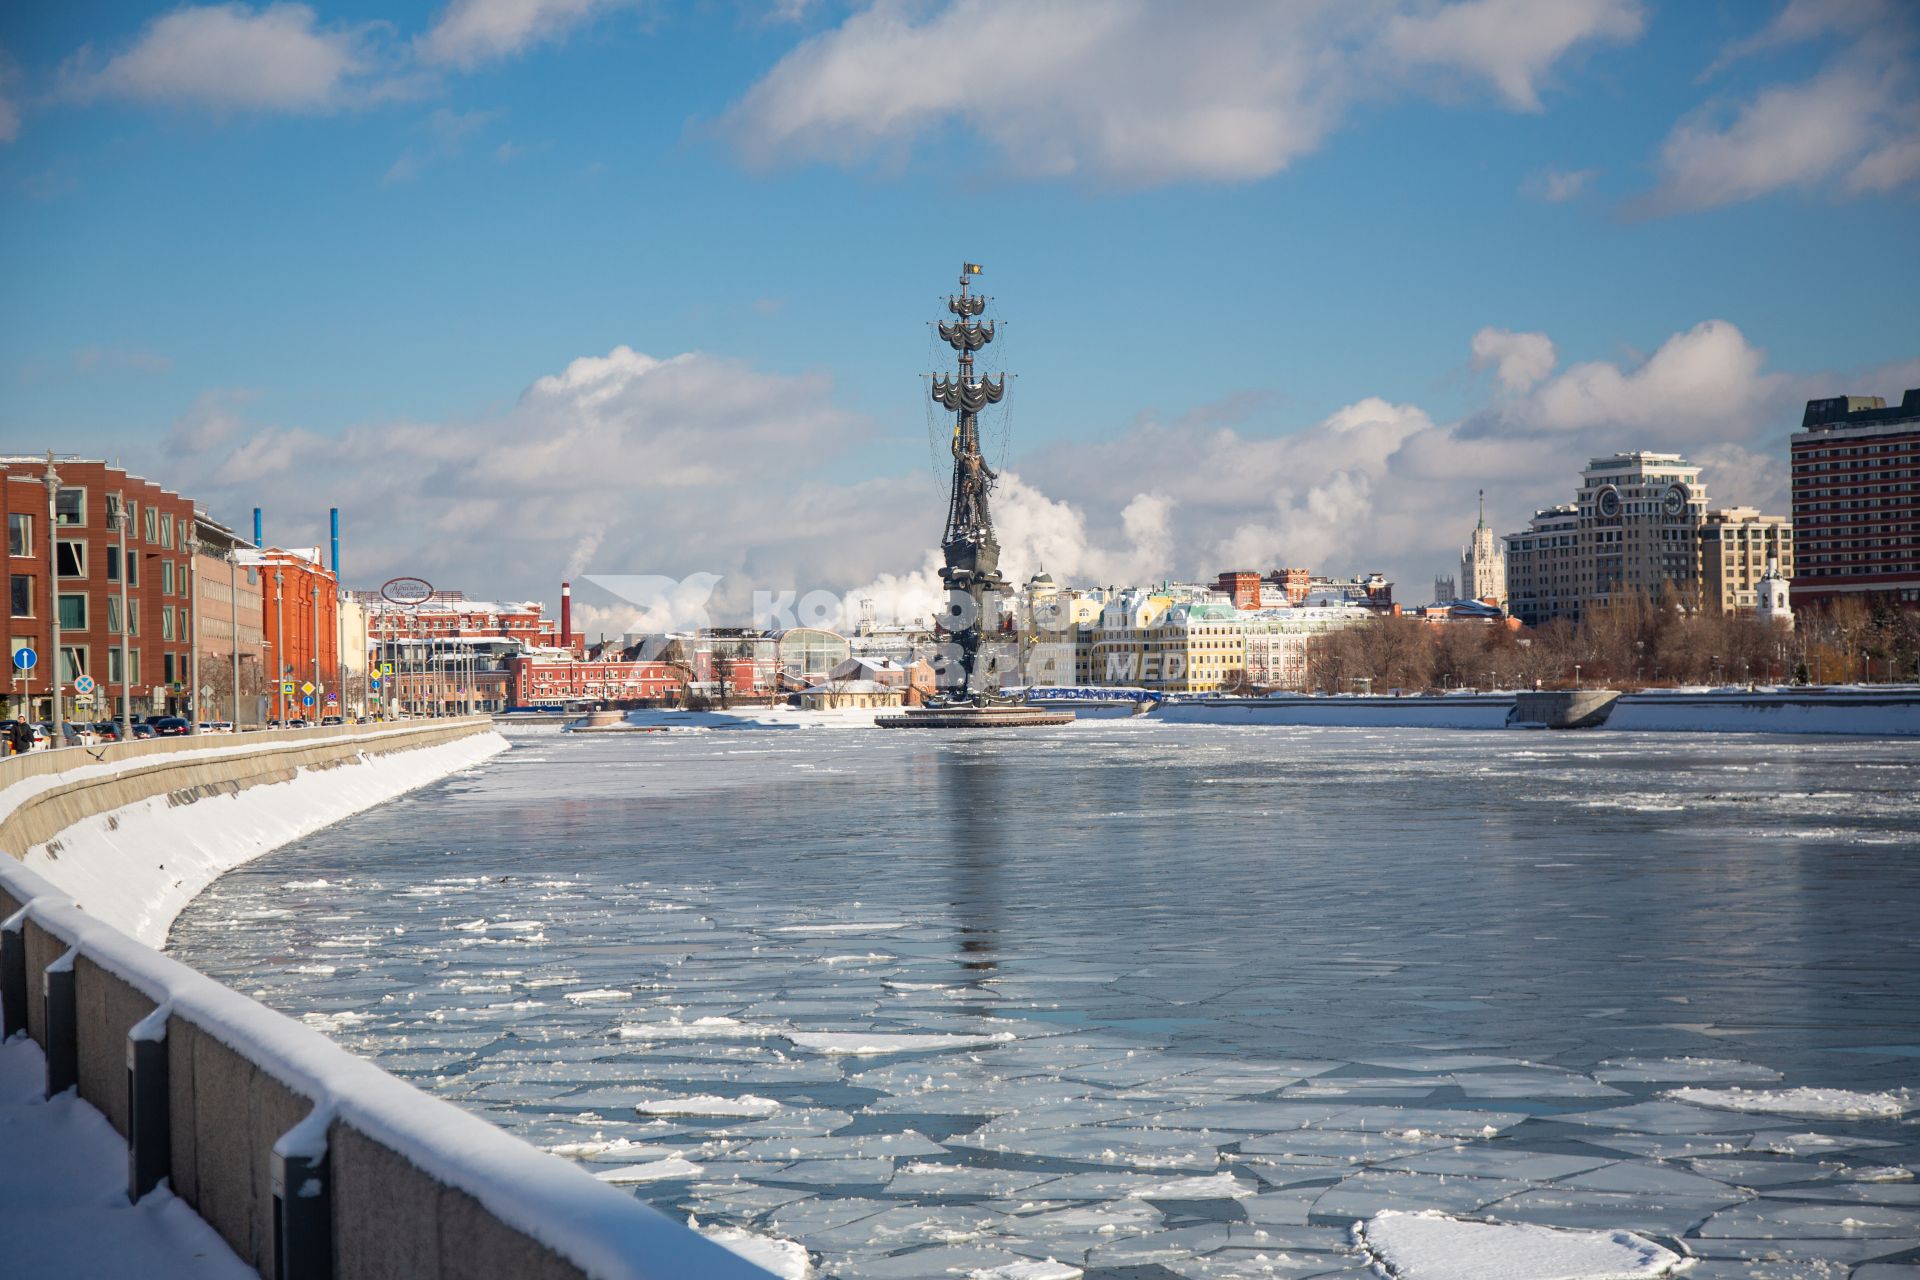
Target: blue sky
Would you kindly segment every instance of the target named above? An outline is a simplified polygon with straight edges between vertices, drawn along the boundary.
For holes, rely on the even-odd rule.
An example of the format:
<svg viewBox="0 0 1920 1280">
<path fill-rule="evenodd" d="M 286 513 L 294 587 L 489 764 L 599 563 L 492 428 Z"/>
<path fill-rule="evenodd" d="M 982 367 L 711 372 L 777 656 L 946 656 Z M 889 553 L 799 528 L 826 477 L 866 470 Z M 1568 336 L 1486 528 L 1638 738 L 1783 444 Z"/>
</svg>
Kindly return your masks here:
<svg viewBox="0 0 1920 1280">
<path fill-rule="evenodd" d="M 850 587 L 917 571 L 937 535 L 920 373 L 943 365 L 925 329 L 962 258 L 985 262 L 1006 335 L 990 354 L 1016 372 L 1006 509 L 1020 557 L 1084 580 L 1231 569 L 1230 554 L 1344 572 L 1385 566 L 1423 594 L 1465 533 L 1480 483 L 1504 525 L 1564 496 L 1589 450 L 1674 447 L 1708 459 L 1713 497 L 1779 503 L 1785 435 L 1807 393 L 1897 393 L 1920 369 L 1920 255 L 1914 250 L 1920 133 L 1910 6 L 1513 0 L 1277 6 L 739 3 L 621 5 L 583 0 L 462 0 L 404 7 L 11 5 L 0 19 L 0 426 L 8 445 L 120 455 L 236 521 L 261 502 L 292 541 L 340 503 L 370 571 L 426 567 L 477 592 L 548 594 L 563 567 Z M 538 381 L 625 347 L 642 359 L 539 392 Z M 1503 334 L 1543 336 L 1552 354 L 1498 366 Z M 528 526 L 506 558 L 485 536 L 504 520 Z"/>
</svg>

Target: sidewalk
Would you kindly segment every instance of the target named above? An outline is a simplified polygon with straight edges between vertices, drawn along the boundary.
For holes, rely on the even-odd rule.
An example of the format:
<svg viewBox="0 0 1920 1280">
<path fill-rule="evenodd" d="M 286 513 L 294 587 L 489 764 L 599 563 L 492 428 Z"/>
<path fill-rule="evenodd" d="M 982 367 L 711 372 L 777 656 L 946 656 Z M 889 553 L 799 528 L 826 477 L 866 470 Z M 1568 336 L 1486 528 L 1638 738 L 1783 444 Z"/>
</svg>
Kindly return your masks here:
<svg viewBox="0 0 1920 1280">
<path fill-rule="evenodd" d="M 126 1200 L 128 1147 L 99 1112 L 70 1093 L 44 1101 L 44 1060 L 38 1045 L 21 1034 L 0 1047 L 0 1273 L 12 1280 L 198 1280 L 258 1280 L 203 1220 L 165 1189 L 156 1189 L 135 1206 Z"/>
</svg>

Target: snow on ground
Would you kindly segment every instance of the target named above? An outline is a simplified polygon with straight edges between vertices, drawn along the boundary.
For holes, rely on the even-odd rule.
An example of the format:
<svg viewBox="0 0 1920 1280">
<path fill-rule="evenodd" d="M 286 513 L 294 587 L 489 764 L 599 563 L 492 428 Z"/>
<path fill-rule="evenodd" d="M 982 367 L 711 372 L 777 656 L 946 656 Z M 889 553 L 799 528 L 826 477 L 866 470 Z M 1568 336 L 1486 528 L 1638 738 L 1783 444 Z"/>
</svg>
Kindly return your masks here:
<svg viewBox="0 0 1920 1280">
<path fill-rule="evenodd" d="M 362 758 L 361 762 L 317 770 L 301 769 L 293 779 L 177 805 L 164 795 L 82 821 L 28 852 L 24 863 L 68 894 L 88 912 L 153 947 L 163 946 L 174 917 L 203 889 L 228 870 L 341 819 L 477 764 L 508 748 L 504 738 L 487 732 L 432 746 Z M 52 776 L 61 784 L 96 771 L 113 772 L 114 766 L 90 766 Z M 28 779 L 0 795 L 0 810 L 24 798 L 13 793 L 37 779 Z M 150 765 L 154 758 L 142 756 L 128 763 Z"/>
<path fill-rule="evenodd" d="M 1414 1213 L 1386 1210 L 1355 1226 L 1354 1237 L 1395 1280 L 1628 1280 L 1673 1274 L 1690 1266 L 1691 1261 L 1630 1231 L 1569 1230 L 1525 1224 L 1486 1223 L 1460 1219 L 1435 1211 Z"/>
<path fill-rule="evenodd" d="M 143 1280 L 255 1280 L 255 1272 L 239 1260 L 211 1227 L 166 1189 L 157 1189 L 135 1205 L 127 1202 L 127 1146 L 101 1114 L 69 1092 L 51 1100 L 44 1099 L 45 1063 L 39 1047 L 21 1035 L 0 1047 L 0 1212 L 6 1220 L 0 1247 L 0 1272 L 15 1277 L 141 1276 Z"/>
<path fill-rule="evenodd" d="M 1797 1116 L 1898 1118 L 1916 1106 L 1908 1091 L 1873 1093 L 1805 1087 L 1780 1090 L 1748 1090 L 1735 1087 L 1723 1090 L 1686 1088 L 1668 1091 L 1664 1096 L 1677 1101 L 1729 1111 Z"/>
</svg>

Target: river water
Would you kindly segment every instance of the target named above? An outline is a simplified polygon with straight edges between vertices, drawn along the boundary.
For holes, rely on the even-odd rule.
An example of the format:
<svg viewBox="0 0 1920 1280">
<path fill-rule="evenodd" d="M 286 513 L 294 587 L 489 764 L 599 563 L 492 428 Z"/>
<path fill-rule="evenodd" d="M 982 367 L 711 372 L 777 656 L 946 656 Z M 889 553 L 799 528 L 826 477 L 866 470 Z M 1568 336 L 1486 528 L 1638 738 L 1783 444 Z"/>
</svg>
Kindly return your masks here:
<svg viewBox="0 0 1920 1280">
<path fill-rule="evenodd" d="M 411 1081 L 575 1160 L 672 1214 L 804 1245 L 823 1277 L 961 1276 L 1048 1257 L 1111 1278 L 1364 1275 L 1350 1225 L 1388 1208 L 1579 1228 L 1628 1228 L 1703 1258 L 1689 1276 L 1837 1276 L 1920 1248 L 1920 742 L 1720 736 L 1213 727 L 1113 721 L 982 735 L 813 729 L 587 737 L 528 731 L 499 759 L 230 872 L 181 916 L 169 945 L 185 961 L 317 1027 Z"/>
</svg>

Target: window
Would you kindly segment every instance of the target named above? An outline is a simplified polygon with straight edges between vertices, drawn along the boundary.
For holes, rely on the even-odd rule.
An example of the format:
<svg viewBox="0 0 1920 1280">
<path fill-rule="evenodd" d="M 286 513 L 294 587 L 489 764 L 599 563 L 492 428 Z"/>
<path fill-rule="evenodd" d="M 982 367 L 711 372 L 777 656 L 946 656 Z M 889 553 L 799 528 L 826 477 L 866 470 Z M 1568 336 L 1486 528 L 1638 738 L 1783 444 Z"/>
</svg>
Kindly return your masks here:
<svg viewBox="0 0 1920 1280">
<path fill-rule="evenodd" d="M 88 672 L 88 647 L 83 645 L 77 646 L 61 645 L 60 683 L 70 683 Z"/>
<path fill-rule="evenodd" d="M 170 652 L 163 655 L 164 675 L 165 684 L 172 685 L 177 683 L 177 655 Z"/>
<path fill-rule="evenodd" d="M 14 617 L 34 617 L 35 579 L 30 575 L 13 573 L 10 577 L 10 588 L 11 600 L 10 615 Z"/>
<path fill-rule="evenodd" d="M 87 543 L 75 540 L 59 540 L 56 546 L 57 572 L 59 577 L 83 578 L 87 576 L 86 567 Z"/>
<path fill-rule="evenodd" d="M 125 678 L 122 667 L 122 657 L 121 650 L 116 646 L 108 647 L 108 679 L 110 684 L 125 684 Z"/>
<path fill-rule="evenodd" d="M 57 491 L 55 502 L 56 523 L 63 527 L 76 527 L 85 525 L 85 510 L 86 490 L 82 488 L 62 488 Z"/>
<path fill-rule="evenodd" d="M 58 614 L 60 628 L 78 631 L 88 629 L 88 596 L 84 593 L 63 593 L 58 596 Z"/>
<path fill-rule="evenodd" d="M 27 513 L 10 513 L 8 519 L 9 554 L 15 556 L 29 556 L 33 554 L 33 516 Z"/>
<path fill-rule="evenodd" d="M 121 511 L 122 499 L 120 494 L 115 493 L 105 495 L 104 501 L 105 507 L 105 527 L 112 530 L 116 525 Z"/>
<path fill-rule="evenodd" d="M 141 680 L 141 655 L 139 649 L 131 649 L 130 654 L 130 663 L 131 667 L 129 683 L 137 685 Z"/>
<path fill-rule="evenodd" d="M 163 595 L 170 595 L 174 593 L 174 566 L 171 561 L 162 559 L 162 585 L 161 590 Z"/>
<path fill-rule="evenodd" d="M 159 541 L 158 510 L 148 506 L 145 513 L 145 538 L 148 543 L 155 543 Z"/>
<path fill-rule="evenodd" d="M 163 606 L 161 610 L 162 632 L 160 637 L 164 640 L 171 640 L 175 639 L 174 614 L 173 606 Z"/>
<path fill-rule="evenodd" d="M 162 544 L 171 550 L 174 545 L 175 520 L 171 514 L 162 516 Z"/>
<path fill-rule="evenodd" d="M 109 594 L 106 601 L 107 607 L 107 631 L 111 634 L 120 634 L 122 626 L 122 615 L 119 597 Z"/>
<path fill-rule="evenodd" d="M 136 552 L 130 551 L 127 557 L 127 585 L 136 589 L 139 585 L 140 575 L 139 571 L 140 555 Z"/>
<path fill-rule="evenodd" d="M 107 582 L 118 582 L 120 577 L 120 548 L 115 545 L 109 545 L 105 547 L 106 561 L 106 570 L 105 577 Z"/>
</svg>

